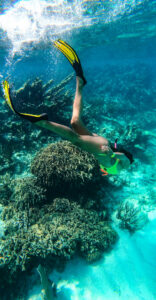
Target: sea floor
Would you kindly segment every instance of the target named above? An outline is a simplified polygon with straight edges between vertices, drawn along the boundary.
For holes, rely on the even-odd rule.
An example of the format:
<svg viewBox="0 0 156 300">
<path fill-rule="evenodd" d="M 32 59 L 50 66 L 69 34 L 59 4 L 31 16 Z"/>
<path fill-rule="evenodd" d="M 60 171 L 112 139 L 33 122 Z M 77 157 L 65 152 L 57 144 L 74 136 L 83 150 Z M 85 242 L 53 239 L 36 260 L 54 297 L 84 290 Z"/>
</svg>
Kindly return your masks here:
<svg viewBox="0 0 156 300">
<path fill-rule="evenodd" d="M 112 300 L 156 300 L 156 294 L 155 286 L 156 278 L 156 221 L 155 188 L 153 181 L 155 177 L 154 170 L 154 165 L 142 163 L 140 160 L 136 160 L 136 169 L 134 168 L 130 171 L 123 172 L 116 180 L 118 185 L 118 179 L 122 185 L 113 190 L 113 197 L 108 198 L 108 205 L 109 209 L 112 213 L 112 225 L 119 235 L 119 239 L 115 247 L 108 253 L 104 253 L 103 258 L 99 261 L 90 265 L 80 258 L 76 258 L 68 262 L 63 272 L 61 273 L 54 271 L 50 274 L 49 278 L 57 284 L 57 299 L 60 300 Z M 124 230 L 119 227 L 119 223 L 115 216 L 116 209 L 121 201 L 129 201 L 134 203 L 142 209 L 148 216 L 148 221 L 142 229 L 132 234 L 127 230 Z M 32 287 L 28 294 L 27 300 L 42 300 L 41 285 L 37 285 Z M 4 223 L 0 220 L 0 225 L 1 229 L 0 234 L 2 237 L 4 228 Z M 35 278 L 37 275 L 37 270 L 34 270 Z M 113 176 L 111 180 L 115 180 Z M 3 209 L 0 206 L 0 211 Z"/>
<path fill-rule="evenodd" d="M 116 246 L 113 251 L 105 255 L 103 259 L 91 265 L 87 265 L 83 260 L 77 258 L 68 263 L 62 274 L 55 271 L 52 272 L 49 278 L 57 284 L 57 300 L 91 300 L 96 298 L 98 300 L 113 300 L 123 299 L 132 300 L 130 299 L 139 300 L 156 300 L 156 294 L 155 286 L 156 278 L 156 209 L 148 213 L 149 222 L 143 229 L 138 231 L 132 235 L 125 231 L 115 228 L 120 236 L 120 238 Z M 29 292 L 27 300 L 42 300 L 41 293 L 41 286 L 34 286 Z"/>
<path fill-rule="evenodd" d="M 111 253 L 105 254 L 104 258 L 100 261 L 89 266 L 85 262 L 80 259 L 75 259 L 68 263 L 63 273 L 59 273 L 55 271 L 51 274 L 50 278 L 58 284 L 58 299 L 85 300 L 91 300 L 95 299 L 100 300 L 116 300 L 120 299 L 127 300 L 152 300 L 156 299 L 156 292 L 155 288 L 156 276 L 156 215 L 156 210 L 148 213 L 149 223 L 141 230 L 132 235 L 128 233 L 116 228 L 120 236 L 120 239 L 118 243 Z M 29 294 L 28 300 L 41 300 L 41 292 L 40 287 L 34 287 Z"/>
</svg>

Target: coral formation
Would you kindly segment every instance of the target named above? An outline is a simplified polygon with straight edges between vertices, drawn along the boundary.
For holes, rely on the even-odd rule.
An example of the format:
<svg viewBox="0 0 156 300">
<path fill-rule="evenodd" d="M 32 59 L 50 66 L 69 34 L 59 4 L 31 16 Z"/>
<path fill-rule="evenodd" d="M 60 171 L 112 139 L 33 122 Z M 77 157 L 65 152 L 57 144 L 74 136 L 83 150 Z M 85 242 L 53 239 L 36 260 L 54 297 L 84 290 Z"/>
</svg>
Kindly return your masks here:
<svg viewBox="0 0 156 300">
<path fill-rule="evenodd" d="M 14 207 L 14 203 L 5 208 L 2 216 L 6 223 L 5 234 L 1 242 L 0 256 L 4 258 L 1 262 L 0 268 L 8 271 L 8 280 L 11 282 L 17 272 L 28 270 L 33 266 L 37 265 L 42 260 L 47 261 L 47 263 L 52 259 L 68 260 L 76 254 L 78 253 L 90 262 L 99 259 L 104 251 L 109 249 L 117 240 L 117 234 L 110 226 L 107 221 L 103 220 L 96 211 L 83 209 L 75 202 L 71 202 L 67 199 L 63 198 L 56 198 L 52 203 L 45 205 L 38 209 L 35 207 L 21 211 Z M 14 211 L 10 213 L 13 209 Z"/>
<path fill-rule="evenodd" d="M 0 176 L 0 204 L 4 205 L 8 205 L 8 203 L 9 203 L 12 192 L 12 182 L 9 174 L 7 172 L 4 176 Z"/>
<path fill-rule="evenodd" d="M 108 221 L 106 213 L 101 205 L 98 190 L 100 186 L 101 180 L 98 163 L 92 155 L 82 150 L 68 142 L 57 142 L 42 149 L 35 157 L 32 162 L 31 171 L 37 177 L 25 177 L 21 179 L 14 179 L 11 185 L 10 177 L 3 184 L 4 194 L 9 188 L 8 199 L 3 196 L 1 201 L 4 206 L 1 216 L 5 224 L 4 234 L 1 239 L 0 258 L 0 267 L 2 274 L 7 275 L 7 281 L 5 276 L 0 278 L 1 288 L 9 284 L 13 285 L 20 275 L 26 273 L 41 262 L 48 266 L 50 264 L 54 267 L 60 268 L 69 259 L 78 254 L 83 257 L 90 263 L 100 258 L 103 252 L 111 248 L 117 239 L 117 234 L 111 227 Z"/>
<path fill-rule="evenodd" d="M 19 111 L 26 111 L 31 113 L 32 111 L 35 113 L 44 112 L 48 113 L 49 117 L 53 120 L 59 122 L 65 122 L 70 118 L 71 108 L 67 113 L 65 107 L 71 106 L 72 102 L 70 92 L 66 88 L 66 87 L 73 77 L 73 74 L 68 76 L 58 84 L 54 85 L 54 80 L 50 80 L 45 84 L 41 79 L 37 78 L 33 81 L 28 80 L 23 86 L 14 92 L 14 100 L 16 104 Z"/>
<path fill-rule="evenodd" d="M 89 263 L 100 258 L 103 252 L 111 247 L 117 239 L 117 235 L 108 223 L 109 215 L 117 204 L 119 197 L 114 194 L 115 188 L 119 190 L 124 185 L 127 189 L 129 179 L 124 176 L 103 178 L 103 187 L 101 191 L 103 202 L 107 204 L 107 212 L 101 205 L 99 200 L 100 190 L 98 183 L 100 181 L 99 166 L 95 159 L 90 155 L 67 142 L 51 144 L 36 155 L 31 166 L 32 173 L 36 176 L 16 180 L 8 177 L 1 177 L 0 190 L 0 202 L 4 207 L 1 214 L 5 224 L 4 236 L 0 239 L 0 288 L 9 291 L 8 299 L 16 299 L 10 294 L 9 284 L 13 284 L 13 291 L 22 277 L 40 263 L 61 269 L 65 262 L 76 254 L 82 255 Z M 155 123 L 155 112 L 149 108 L 149 101 L 154 104 L 155 90 L 150 84 L 150 72 L 145 65 L 123 66 L 109 65 L 103 70 L 105 77 L 102 72 L 97 72 L 95 77 L 88 80 L 88 87 L 92 86 L 94 78 L 96 89 L 91 88 L 91 92 L 85 100 L 83 118 L 85 123 L 91 131 L 104 136 L 112 142 L 120 137 L 119 144 L 138 155 L 139 149 L 142 157 L 143 151 L 148 145 L 147 125 L 152 127 Z M 29 172 L 29 164 L 36 151 L 50 143 L 56 141 L 56 136 L 52 133 L 34 126 L 19 118 L 5 107 L 0 106 L 1 132 L 0 158 L 2 162 L 0 169 L 3 175 L 9 170 L 10 176 Z M 69 76 L 59 84 L 55 85 L 52 80 L 45 83 L 38 78 L 25 83 L 22 87 L 14 92 L 13 98 L 14 104 L 19 111 L 37 114 L 43 112 L 48 113 L 50 120 L 68 125 L 71 115 L 73 94 L 70 90 L 69 83 L 73 76 Z M 117 215 L 121 227 L 133 232 L 143 226 L 147 220 L 146 215 L 127 201 L 118 208 Z"/>
<path fill-rule="evenodd" d="M 135 232 L 137 230 L 141 229 L 147 222 L 148 221 L 147 214 L 143 213 L 139 207 L 135 207 L 133 203 L 128 201 L 121 203 L 117 211 L 116 216 L 120 221 L 120 227 L 124 229 L 128 229 L 131 233 Z"/>
<path fill-rule="evenodd" d="M 31 177 L 25 177 L 27 178 L 19 179 L 16 182 L 16 183 L 12 197 L 13 198 L 15 199 L 15 205 L 20 209 L 24 209 L 26 205 L 28 208 L 40 205 L 46 202 L 46 189 L 44 189 L 40 186 L 37 185 L 37 181 L 35 178 Z"/>
<path fill-rule="evenodd" d="M 21 174 L 26 167 L 30 162 L 31 157 L 29 152 L 33 153 L 41 148 L 43 144 L 47 144 L 54 141 L 54 135 L 45 130 L 43 130 L 37 127 L 32 127 L 30 123 L 25 121 L 14 114 L 5 106 L 0 108 L 1 126 L 0 158 L 3 162 L 0 167 L 1 174 L 5 174 L 8 170 L 10 174 L 19 173 Z M 54 85 L 52 80 L 45 83 L 38 78 L 27 82 L 19 89 L 14 91 L 12 96 L 14 105 L 15 105 L 16 109 L 22 112 L 28 112 L 36 114 L 45 112 L 48 113 L 49 119 L 58 122 L 69 124 L 70 115 L 71 115 L 72 100 L 71 93 L 68 86 L 73 76 L 74 75 L 70 75 L 58 84 Z M 68 107 L 68 112 L 66 108 L 66 107 Z M 5 121 L 7 116 L 7 122 Z M 56 134 L 55 139 L 56 141 Z"/>
<path fill-rule="evenodd" d="M 79 191 L 87 191 L 88 194 L 95 189 L 98 182 L 101 178 L 99 169 L 99 165 L 97 161 L 94 156 L 86 152 L 66 141 L 49 144 L 47 147 L 42 149 L 35 157 L 31 165 L 31 171 L 37 178 L 39 184 L 47 188 L 50 192 L 50 193 L 54 192 L 57 194 L 63 193 L 62 194 L 68 193 L 68 195 L 71 193 L 75 194 Z"/>
<path fill-rule="evenodd" d="M 139 65 L 126 66 L 106 65 L 103 71 L 105 75 L 103 80 L 102 73 L 98 71 L 94 80 L 96 83 L 96 92 L 92 87 L 90 96 L 85 98 L 85 103 L 83 111 L 83 121 L 91 131 L 103 135 L 113 143 L 116 138 L 120 138 L 118 142 L 137 155 L 145 149 L 149 138 L 144 132 L 151 126 L 155 126 L 155 112 L 149 109 L 148 102 L 153 103 L 155 98 L 155 90 L 150 81 L 151 73 L 145 64 L 137 64 Z M 18 162 L 18 173 L 21 174 L 23 169 L 27 166 L 30 161 L 30 154 L 42 147 L 43 143 L 47 144 L 55 139 L 56 141 L 56 135 L 45 130 L 34 127 L 30 124 L 12 113 L 7 107 L 0 108 L 1 126 L 1 134 L 0 157 L 3 163 L 0 168 L 3 175 L 8 171 L 13 173 L 17 173 L 16 166 Z M 58 84 L 54 84 L 53 79 L 45 83 L 38 78 L 24 83 L 22 87 L 14 91 L 13 98 L 14 104 L 18 111 L 37 114 L 44 112 L 48 114 L 50 120 L 68 125 L 71 117 L 73 92 L 72 93 L 69 85 L 74 75 L 70 75 L 63 80 Z M 92 77 L 88 83 L 89 88 L 93 86 Z M 16 152 L 20 154 L 20 158 L 15 157 Z M 134 145 L 139 145 L 136 149 Z M 26 158 L 22 160 L 21 156 Z M 5 116 L 7 116 L 7 123 L 5 117 Z"/>
</svg>

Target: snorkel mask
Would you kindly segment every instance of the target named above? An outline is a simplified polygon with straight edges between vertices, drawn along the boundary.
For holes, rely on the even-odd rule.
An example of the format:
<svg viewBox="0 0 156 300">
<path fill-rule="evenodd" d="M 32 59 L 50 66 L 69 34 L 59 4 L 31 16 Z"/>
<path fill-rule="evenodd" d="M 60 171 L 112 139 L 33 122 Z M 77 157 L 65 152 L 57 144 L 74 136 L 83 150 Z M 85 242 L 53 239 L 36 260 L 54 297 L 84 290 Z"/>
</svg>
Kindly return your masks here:
<svg viewBox="0 0 156 300">
<path fill-rule="evenodd" d="M 128 151 L 121 147 L 118 148 L 118 144 L 117 143 L 118 139 L 116 137 L 114 144 L 115 145 L 111 145 L 111 148 L 113 152 L 120 152 L 126 155 L 126 156 L 129 160 L 131 165 L 133 163 L 134 159 L 133 160 L 133 155 Z"/>
<path fill-rule="evenodd" d="M 117 140 L 119 139 L 116 139 L 114 143 L 114 147 L 117 151 Z"/>
</svg>

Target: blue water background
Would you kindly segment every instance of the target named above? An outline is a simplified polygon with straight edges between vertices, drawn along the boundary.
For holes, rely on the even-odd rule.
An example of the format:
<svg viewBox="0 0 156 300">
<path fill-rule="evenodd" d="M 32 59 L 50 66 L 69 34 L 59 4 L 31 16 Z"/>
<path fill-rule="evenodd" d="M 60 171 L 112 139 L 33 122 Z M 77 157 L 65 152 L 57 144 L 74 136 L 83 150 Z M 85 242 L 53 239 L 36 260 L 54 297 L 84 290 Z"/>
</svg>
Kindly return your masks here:
<svg viewBox="0 0 156 300">
<path fill-rule="evenodd" d="M 12 56 L 12 45 L 9 39 L 6 39 L 7 32 L 1 31 L 0 54 L 0 74 L 4 80 L 7 76 L 10 83 L 15 89 L 20 87 L 27 79 L 39 77 L 45 82 L 52 78 L 58 83 L 72 72 L 72 68 L 65 58 L 52 46 L 52 41 L 58 38 L 64 39 L 76 49 L 81 60 L 88 83 L 84 90 L 84 106 L 85 104 L 85 99 L 90 103 L 94 103 L 95 107 L 105 100 L 104 87 L 109 78 L 115 78 L 114 73 L 120 70 L 119 75 L 123 74 L 122 81 L 123 87 L 123 91 L 127 89 L 127 78 L 124 84 L 124 79 L 128 76 L 135 86 L 135 73 L 144 65 L 148 71 L 142 82 L 150 93 L 151 89 L 156 96 L 156 28 L 156 1 L 142 1 L 142 4 L 138 5 L 131 11 L 127 11 L 120 17 L 105 24 L 101 15 L 98 20 L 93 25 L 79 27 L 57 34 L 57 29 L 51 41 L 47 36 L 45 42 L 41 41 L 24 44 L 21 52 L 16 52 Z M 140 299 L 149 300 L 154 299 L 154 282 L 156 278 L 154 263 L 156 250 L 154 225 L 155 226 L 154 220 L 145 230 L 145 232 L 133 238 L 134 244 L 129 247 L 136 247 L 137 255 L 139 258 L 139 263 L 143 262 L 145 271 L 152 283 L 148 283 L 148 287 L 151 292 L 145 296 L 142 294 L 136 296 L 136 291 L 134 286 L 134 292 L 133 299 Z M 114 113 L 113 117 L 125 121 L 126 116 L 135 123 L 140 123 L 143 114 L 148 111 L 152 112 L 156 111 L 155 98 L 145 97 L 142 102 L 133 100 L 136 110 L 130 111 L 129 106 L 133 97 L 133 89 L 129 95 L 129 103 L 125 103 L 121 112 Z M 142 181 L 142 186 L 135 192 L 139 194 L 146 192 L 147 182 L 143 180 L 144 176 L 141 171 L 148 169 L 146 176 L 150 178 L 152 172 L 155 172 L 155 164 L 145 163 L 144 156 L 139 153 L 139 158 L 144 168 L 135 170 Z M 143 117 L 142 122 L 142 130 L 147 130 L 152 132 L 152 142 L 145 145 L 145 150 L 150 152 L 154 158 L 156 149 L 153 136 L 156 132 L 154 122 L 146 122 Z M 121 299 L 125 300 L 126 294 L 122 294 L 118 287 L 114 292 L 118 294 L 115 299 Z M 75 84 L 75 79 L 69 84 L 74 94 Z M 142 266 L 133 272 L 139 278 Z M 105 293 L 101 286 L 102 274 L 98 282 L 101 293 Z M 125 268 L 125 262 L 121 256 L 118 263 Z M 90 17 L 94 18 L 95 11 L 90 10 Z M 143 251 L 144 245 L 143 240 L 146 234 L 145 241 L 146 245 L 144 253 Z M 87 284 L 87 274 L 84 281 L 80 282 L 85 285 Z M 127 299 L 132 299 L 132 294 L 127 293 Z M 80 293 L 82 299 L 86 299 L 86 295 Z M 131 290 L 133 290 L 134 281 L 132 280 Z M 130 279 L 129 274 L 124 276 L 128 278 L 127 283 Z M 11 2 L 6 2 L 9 9 Z M 90 278 L 93 286 L 94 277 Z M 2 6 L 2 14 L 5 10 L 3 4 Z M 143 259 L 148 260 L 147 266 Z M 132 262 L 132 258 L 130 255 L 128 259 Z M 93 293 L 98 292 L 94 288 Z M 129 75 L 133 69 L 132 76 Z M 117 95 L 120 90 L 116 90 Z M 0 110 L 4 110 L 1 105 Z M 152 257 L 151 261 L 147 258 Z M 69 274 L 71 270 L 69 265 Z M 130 189 L 128 192 L 130 197 Z M 127 248 L 124 253 L 126 255 Z M 153 238 L 153 243 L 150 242 Z M 67 1 L 68 3 L 73 1 Z M 108 74 L 108 68 L 110 73 Z M 153 204 L 153 210 L 155 209 Z M 123 236 L 123 242 L 125 241 Z"/>
</svg>

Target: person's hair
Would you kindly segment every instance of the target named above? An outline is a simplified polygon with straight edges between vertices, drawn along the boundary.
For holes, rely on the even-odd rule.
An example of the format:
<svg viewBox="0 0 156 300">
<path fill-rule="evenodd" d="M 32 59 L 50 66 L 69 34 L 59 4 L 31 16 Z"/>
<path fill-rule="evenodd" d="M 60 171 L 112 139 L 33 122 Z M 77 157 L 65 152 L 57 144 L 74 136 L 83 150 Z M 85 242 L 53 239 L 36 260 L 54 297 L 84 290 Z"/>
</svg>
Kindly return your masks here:
<svg viewBox="0 0 156 300">
<path fill-rule="evenodd" d="M 119 147 L 115 148 L 115 147 L 111 145 L 111 148 L 113 152 L 120 152 L 125 154 L 128 159 L 129 159 L 131 165 L 134 161 L 133 156 L 129 151 L 128 151 L 121 147 Z"/>
</svg>

